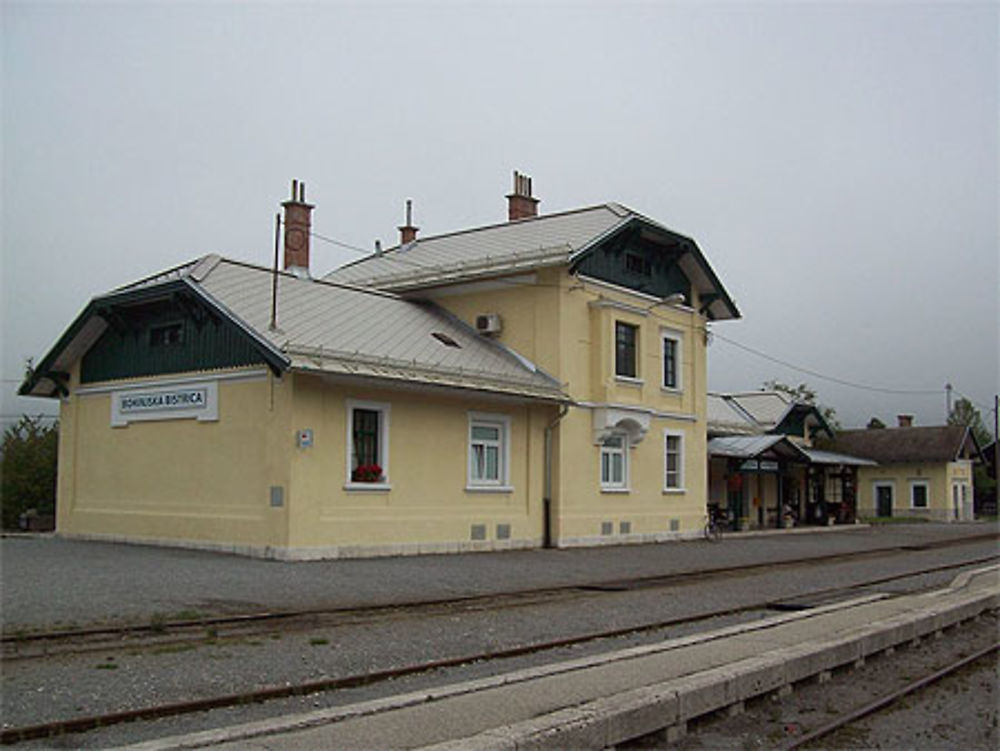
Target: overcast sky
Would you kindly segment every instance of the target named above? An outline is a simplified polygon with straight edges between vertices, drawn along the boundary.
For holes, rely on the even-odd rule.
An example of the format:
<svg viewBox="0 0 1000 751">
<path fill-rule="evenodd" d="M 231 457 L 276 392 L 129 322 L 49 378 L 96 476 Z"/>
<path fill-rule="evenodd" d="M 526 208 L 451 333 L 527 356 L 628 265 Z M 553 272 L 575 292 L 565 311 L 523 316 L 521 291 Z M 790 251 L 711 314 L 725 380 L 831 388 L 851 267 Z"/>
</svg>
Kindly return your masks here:
<svg viewBox="0 0 1000 751">
<path fill-rule="evenodd" d="M 715 324 L 709 359 L 711 389 L 755 390 L 767 379 L 810 384 L 848 427 L 910 411 L 921 425 L 944 422 L 946 382 L 976 401 L 988 423 L 998 383 L 998 4 L 596 3 L 3 3 L 2 7 L 2 416 L 56 410 L 53 401 L 14 397 L 26 357 L 40 359 L 93 295 L 210 252 L 269 265 L 275 212 L 293 177 L 306 181 L 317 233 L 369 249 L 376 238 L 394 245 L 406 198 L 414 199 L 414 220 L 424 236 L 504 220 L 512 169 L 531 174 L 542 213 L 616 200 L 696 239 L 741 310 L 744 319 Z M 314 240 L 313 273 L 323 273 L 359 254 Z M 890 394 L 838 385 L 825 377 L 886 389 L 932 393 Z M 811 375 L 765 359 L 739 346 L 812 371 Z"/>
</svg>

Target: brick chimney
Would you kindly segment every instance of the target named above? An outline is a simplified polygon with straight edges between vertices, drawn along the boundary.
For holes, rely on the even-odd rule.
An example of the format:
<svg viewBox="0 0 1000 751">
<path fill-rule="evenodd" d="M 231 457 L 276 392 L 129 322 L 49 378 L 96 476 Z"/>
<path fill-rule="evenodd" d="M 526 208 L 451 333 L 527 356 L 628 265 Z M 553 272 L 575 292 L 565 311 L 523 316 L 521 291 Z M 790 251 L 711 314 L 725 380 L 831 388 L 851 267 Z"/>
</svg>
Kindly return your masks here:
<svg viewBox="0 0 1000 751">
<path fill-rule="evenodd" d="M 400 245 L 403 246 L 415 241 L 419 228 L 412 225 L 412 200 L 406 199 L 406 224 L 397 228 L 400 233 Z"/>
<path fill-rule="evenodd" d="M 305 183 L 293 179 L 291 199 L 282 203 L 284 210 L 284 269 L 302 277 L 309 277 L 311 214 L 314 206 L 305 202 Z"/>
<path fill-rule="evenodd" d="M 539 199 L 532 197 L 532 183 L 531 178 L 525 175 L 521 175 L 517 170 L 513 172 L 513 191 L 506 196 L 508 203 L 508 222 L 537 216 Z"/>
<path fill-rule="evenodd" d="M 912 427 L 913 421 L 913 415 L 905 414 L 897 415 L 898 427 L 901 428 L 907 428 Z"/>
</svg>

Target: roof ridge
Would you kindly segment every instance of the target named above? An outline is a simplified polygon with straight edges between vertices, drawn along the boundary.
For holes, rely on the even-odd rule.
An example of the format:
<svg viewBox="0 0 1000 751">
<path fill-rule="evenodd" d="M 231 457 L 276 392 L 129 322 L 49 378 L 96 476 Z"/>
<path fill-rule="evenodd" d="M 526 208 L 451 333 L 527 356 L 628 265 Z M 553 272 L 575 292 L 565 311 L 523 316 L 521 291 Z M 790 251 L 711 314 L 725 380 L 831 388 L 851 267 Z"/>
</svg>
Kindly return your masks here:
<svg viewBox="0 0 1000 751">
<path fill-rule="evenodd" d="M 330 272 L 331 274 L 344 269 L 350 268 L 374 258 L 397 254 L 404 248 L 418 248 L 421 242 L 461 236 L 514 225 L 520 225 L 603 209 L 608 210 L 622 218 L 631 214 L 638 216 L 644 216 L 621 204 L 613 202 L 606 202 L 552 213 L 538 215 L 510 221 L 500 222 L 451 231 L 416 239 L 412 242 L 404 244 L 399 244 L 383 250 L 381 256 L 373 253 L 340 266 Z M 622 216 L 621 210 L 628 212 Z"/>
<path fill-rule="evenodd" d="M 212 267 L 212 271 L 223 263 L 269 274 L 276 273 L 285 278 L 292 279 L 305 283 L 313 283 L 335 288 L 372 295 L 388 299 L 405 300 L 401 295 L 369 287 L 363 287 L 346 282 L 330 280 L 323 277 L 301 277 L 291 272 L 283 270 L 277 270 L 242 260 L 219 256 L 219 262 Z M 204 278 L 209 275 L 206 273 Z"/>
</svg>

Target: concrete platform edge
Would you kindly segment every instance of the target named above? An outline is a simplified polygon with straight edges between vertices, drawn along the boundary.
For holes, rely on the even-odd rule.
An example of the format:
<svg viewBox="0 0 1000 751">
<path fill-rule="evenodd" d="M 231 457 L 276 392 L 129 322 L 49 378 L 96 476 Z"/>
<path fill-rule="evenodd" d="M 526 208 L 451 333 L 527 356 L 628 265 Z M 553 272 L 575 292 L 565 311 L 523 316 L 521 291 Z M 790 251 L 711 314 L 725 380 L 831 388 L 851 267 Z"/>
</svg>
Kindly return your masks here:
<svg viewBox="0 0 1000 751">
<path fill-rule="evenodd" d="M 426 747 L 435 751 L 565 748 L 602 748 L 663 729 L 682 728 L 691 719 L 773 691 L 936 632 L 991 610 L 1000 609 L 1000 587 L 981 592 L 967 591 L 977 575 L 1000 570 L 1000 566 L 989 566 L 958 575 L 949 587 L 913 597 L 926 601 L 920 607 L 860 626 L 826 640 L 779 648 L 750 658 L 621 693 L 473 735 Z M 180 736 L 157 739 L 124 747 L 130 751 L 169 751 L 199 748 L 302 730 L 546 676 L 763 629 L 885 599 L 887 595 L 873 594 L 846 601 L 659 643 L 521 670 L 486 678 L 339 707 Z"/>
</svg>

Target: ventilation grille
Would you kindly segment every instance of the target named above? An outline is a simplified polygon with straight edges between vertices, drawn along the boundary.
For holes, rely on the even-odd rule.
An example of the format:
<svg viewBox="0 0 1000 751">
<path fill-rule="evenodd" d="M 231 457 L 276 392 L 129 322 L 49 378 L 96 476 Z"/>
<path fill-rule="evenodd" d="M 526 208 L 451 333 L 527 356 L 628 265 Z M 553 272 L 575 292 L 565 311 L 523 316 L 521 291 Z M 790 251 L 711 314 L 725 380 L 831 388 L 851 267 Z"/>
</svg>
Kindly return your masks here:
<svg viewBox="0 0 1000 751">
<path fill-rule="evenodd" d="M 284 506 L 284 491 L 282 486 L 270 486 L 270 506 L 276 508 Z"/>
</svg>

